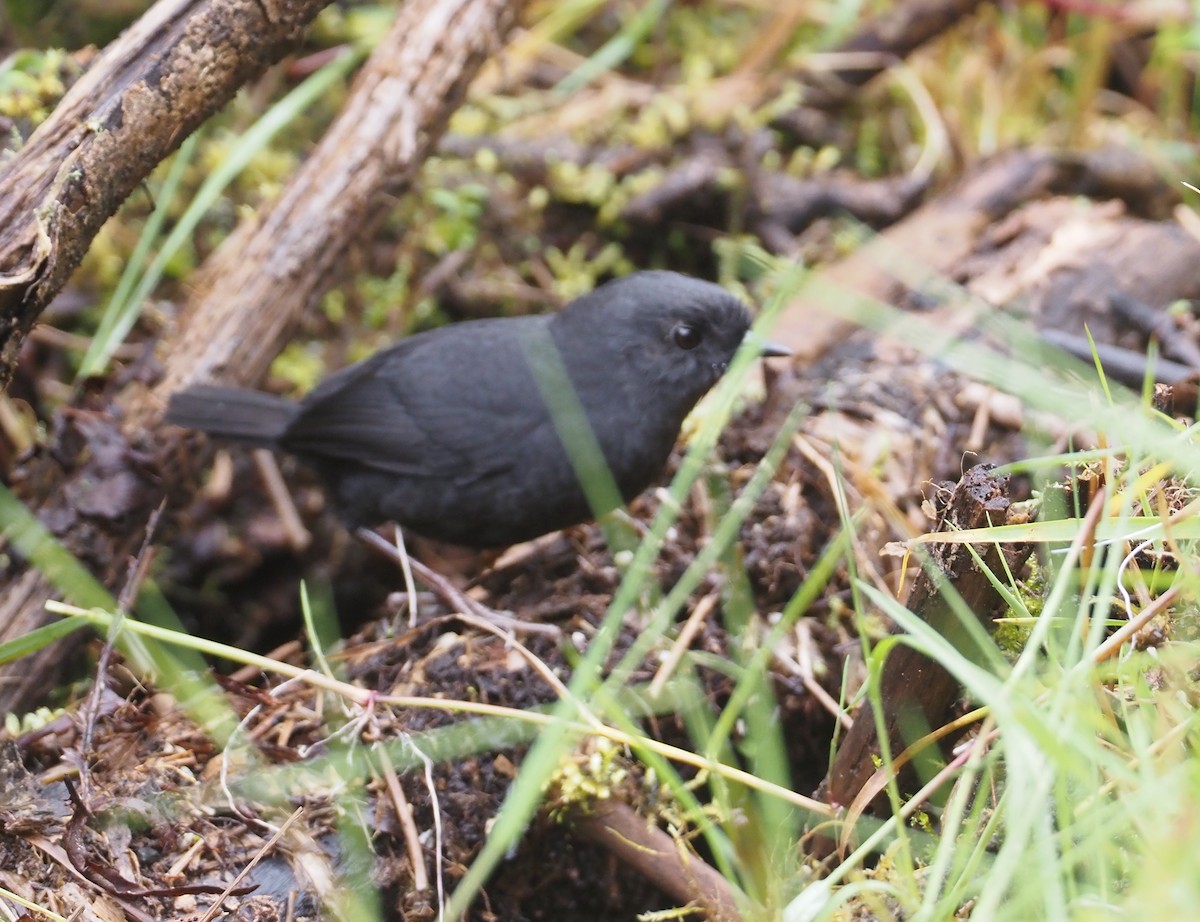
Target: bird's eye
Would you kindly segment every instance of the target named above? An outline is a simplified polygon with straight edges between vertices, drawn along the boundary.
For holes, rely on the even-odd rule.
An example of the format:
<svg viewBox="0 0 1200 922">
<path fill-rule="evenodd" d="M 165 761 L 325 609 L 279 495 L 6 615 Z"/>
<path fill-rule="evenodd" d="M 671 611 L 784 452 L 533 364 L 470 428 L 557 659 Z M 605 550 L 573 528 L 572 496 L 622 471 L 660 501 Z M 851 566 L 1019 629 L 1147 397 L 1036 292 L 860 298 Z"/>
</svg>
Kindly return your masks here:
<svg viewBox="0 0 1200 922">
<path fill-rule="evenodd" d="M 701 333 L 696 327 L 686 324 L 677 324 L 673 331 L 673 340 L 676 345 L 682 349 L 689 350 L 693 349 L 699 345 L 701 341 Z"/>
</svg>

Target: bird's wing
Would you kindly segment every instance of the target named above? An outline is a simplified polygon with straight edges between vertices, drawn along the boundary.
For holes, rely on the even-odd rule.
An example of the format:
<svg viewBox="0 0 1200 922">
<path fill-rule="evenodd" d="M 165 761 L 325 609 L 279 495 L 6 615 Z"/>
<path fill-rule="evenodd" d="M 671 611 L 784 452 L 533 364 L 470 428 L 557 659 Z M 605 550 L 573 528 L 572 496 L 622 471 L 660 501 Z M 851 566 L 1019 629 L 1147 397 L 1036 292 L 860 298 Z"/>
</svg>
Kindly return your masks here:
<svg viewBox="0 0 1200 922">
<path fill-rule="evenodd" d="M 518 453 L 510 449 L 514 439 L 527 439 L 546 422 L 540 399 L 520 355 L 489 339 L 485 329 L 453 337 L 433 335 L 406 341 L 331 376 L 310 393 L 280 443 L 290 451 L 326 459 L 342 459 L 398 475 L 469 481 L 505 471 L 518 463 Z"/>
</svg>

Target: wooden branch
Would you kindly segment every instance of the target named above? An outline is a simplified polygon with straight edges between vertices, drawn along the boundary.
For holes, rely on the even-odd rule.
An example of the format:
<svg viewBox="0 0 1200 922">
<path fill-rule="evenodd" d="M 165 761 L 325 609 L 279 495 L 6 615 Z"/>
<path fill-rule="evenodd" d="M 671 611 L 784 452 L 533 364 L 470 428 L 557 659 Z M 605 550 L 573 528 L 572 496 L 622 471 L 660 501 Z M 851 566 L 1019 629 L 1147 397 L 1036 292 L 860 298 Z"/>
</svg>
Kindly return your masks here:
<svg viewBox="0 0 1200 922">
<path fill-rule="evenodd" d="M 934 545 L 931 567 L 916 577 L 906 606 L 968 655 L 969 636 L 942 588 L 948 584 L 989 631 L 994 617 L 1004 610 L 1004 600 L 992 585 L 984 568 L 977 565 L 967 545 L 957 544 Z M 958 683 L 945 668 L 908 646 L 899 645 L 888 655 L 880 682 L 884 725 L 887 730 L 892 756 L 898 755 L 913 739 L 906 738 L 905 727 L 937 728 L 945 723 L 960 692 Z M 838 751 L 826 783 L 826 799 L 834 805 L 848 805 L 877 770 L 881 750 L 873 711 L 869 701 L 858 710 L 852 727 Z M 1004 524 L 1008 515 L 1007 477 L 993 477 L 988 466 L 978 465 L 967 472 L 951 494 L 940 519 L 938 531 L 954 531 Z M 1033 549 L 1030 544 L 1004 546 L 990 545 L 977 548 L 987 570 L 1003 577 L 1002 553 L 1009 569 L 1018 572 Z"/>
<path fill-rule="evenodd" d="M 108 46 L 13 159 L 0 165 L 0 303 L 0 388 L 10 381 L 22 341 L 40 313 L 78 265 L 96 233 L 139 183 L 203 121 L 223 106 L 247 80 L 263 72 L 297 42 L 307 24 L 329 0 L 161 0 L 120 37 Z"/>
<path fill-rule="evenodd" d="M 717 871 L 698 856 L 685 852 L 675 840 L 640 816 L 631 807 L 615 798 L 607 798 L 576 810 L 571 815 L 571 828 L 579 838 L 601 845 L 623 862 L 636 870 L 654 885 L 680 902 L 702 908 L 706 918 L 715 922 L 734 922 L 742 918 L 732 887 Z"/>
<path fill-rule="evenodd" d="M 21 474 L 41 506 L 39 514 L 104 583 L 112 587 L 122 577 L 125 557 L 140 543 L 142 526 L 163 495 L 179 478 L 148 463 L 154 456 L 171 454 L 157 417 L 169 392 L 201 377 L 240 382 L 256 381 L 285 343 L 296 319 L 339 279 L 341 259 L 352 242 L 364 238 L 392 195 L 404 192 L 487 53 L 500 45 L 520 6 L 498 0 L 411 0 L 400 9 L 394 27 L 373 53 L 354 84 L 346 108 L 274 206 L 239 227 L 197 275 L 161 382 L 153 391 L 130 389 L 123 397 L 124 417 L 119 428 L 107 417 L 72 410 L 57 421 L 55 439 Z M 0 668 L 0 708 L 12 710 L 40 701 L 64 655 L 61 646 Z M 22 586 L 22 592 L 0 599 L 0 641 L 19 636 L 44 622 L 43 604 L 56 594 L 43 580 L 0 572 L 0 583 Z M 110 484 L 119 486 L 118 498 L 94 510 L 77 500 Z M 93 451 L 90 432 L 103 439 L 103 451 Z"/>
</svg>

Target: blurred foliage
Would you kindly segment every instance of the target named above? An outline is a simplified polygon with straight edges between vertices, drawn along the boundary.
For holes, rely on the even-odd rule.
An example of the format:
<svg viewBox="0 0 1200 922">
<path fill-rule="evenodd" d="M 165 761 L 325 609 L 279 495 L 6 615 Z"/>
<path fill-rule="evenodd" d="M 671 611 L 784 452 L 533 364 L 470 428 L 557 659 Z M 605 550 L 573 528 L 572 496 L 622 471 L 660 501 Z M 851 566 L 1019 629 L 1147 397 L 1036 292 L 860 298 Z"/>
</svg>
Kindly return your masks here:
<svg viewBox="0 0 1200 922">
<path fill-rule="evenodd" d="M 12 34 L 6 34 L 0 22 L 0 47 L 6 44 L 46 47 L 54 45 L 72 49 L 89 45 L 104 46 L 151 5 L 152 0 L 0 0 L 0 8 L 7 14 Z"/>
<path fill-rule="evenodd" d="M 27 49 L 15 51 L 0 62 L 0 160 L 10 156 L 22 147 L 34 128 L 48 116 L 69 87 L 83 72 L 82 60 L 59 49 L 52 48 L 47 50 Z"/>
<path fill-rule="evenodd" d="M 1047 3 L 990 3 L 854 94 L 836 115 L 837 134 L 824 144 L 797 143 L 777 124 L 806 99 L 805 75 L 837 64 L 824 54 L 893 3 L 852 0 L 766 5 L 724 0 L 681 3 L 536 0 L 526 8 L 525 28 L 496 74 L 483 78 L 449 124 L 451 134 L 494 144 L 543 145 L 550 152 L 542 171 L 523 172 L 489 146 L 460 155 L 441 150 L 425 164 L 413 194 L 399 197 L 376 239 L 346 263 L 346 278 L 299 333 L 307 352 L 338 364 L 411 331 L 476 313 L 522 312 L 583 291 L 610 275 L 638 266 L 668 265 L 721 280 L 759 298 L 754 261 L 730 255 L 743 249 L 742 207 L 751 168 L 806 180 L 839 170 L 873 178 L 914 171 L 938 136 L 931 167 L 941 182 L 954 178 L 964 163 L 1014 145 L 1081 146 L 1127 143 L 1179 171 L 1194 165 L 1196 26 L 1187 18 L 1158 17 L 1150 27 L 1151 3 L 1133 2 L 1111 15 L 1069 12 Z M 248 87 L 207 126 L 168 221 L 186 210 L 188 195 L 226 158 L 244 132 L 309 68 L 308 56 L 381 37 L 395 12 L 392 3 L 333 3 L 318 16 L 302 49 Z M 196 229 L 190 248 L 174 256 L 154 297 L 169 311 L 188 275 L 242 219 L 276 196 L 339 109 L 346 89 L 341 84 L 287 127 L 243 171 Z M 700 230 L 681 221 L 648 238 L 621 217 L 630 203 L 657 188 L 700 138 L 714 138 L 734 150 L 742 139 L 763 138 L 750 164 L 721 170 Z M 0 66 L 0 126 L 10 138 L 24 138 L 82 68 L 77 60 L 54 49 L 18 52 Z M 165 164 L 106 226 L 72 283 L 93 303 L 104 304 L 153 206 Z M 75 4 L 78 22 L 56 32 L 68 4 L 3 0 L 12 21 L 2 39 L 70 46 L 76 31 L 101 29 L 89 19 L 127 22 L 144 3 Z M 840 218 L 828 218 L 819 256 L 839 252 Z M 282 362 L 279 375 L 293 388 L 312 378 L 303 363 Z M 619 157 L 556 157 L 556 145 L 587 151 L 625 151 Z M 93 310 L 72 317 L 72 331 L 88 335 L 98 321 Z M 436 291 L 422 286 L 429 274 L 446 271 Z M 150 313 L 134 336 L 154 332 L 156 316 Z"/>
</svg>

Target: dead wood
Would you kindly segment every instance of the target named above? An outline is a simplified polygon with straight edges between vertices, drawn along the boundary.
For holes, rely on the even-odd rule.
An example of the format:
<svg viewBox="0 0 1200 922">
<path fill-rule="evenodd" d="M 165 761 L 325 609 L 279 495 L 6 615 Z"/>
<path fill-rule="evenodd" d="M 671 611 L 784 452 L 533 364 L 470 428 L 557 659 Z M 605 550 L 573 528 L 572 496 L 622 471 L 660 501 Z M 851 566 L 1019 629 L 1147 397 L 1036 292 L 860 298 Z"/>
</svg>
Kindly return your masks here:
<svg viewBox="0 0 1200 922">
<path fill-rule="evenodd" d="M 883 227 L 893 224 L 913 209 L 929 187 L 929 177 L 902 175 L 867 181 L 841 172 L 815 178 L 799 179 L 783 173 L 763 173 L 755 177 L 755 187 L 752 205 L 755 211 L 755 231 L 774 252 L 789 253 L 796 249 L 794 236 L 800 233 L 820 217 L 836 214 L 846 216 L 872 227 Z"/>
<path fill-rule="evenodd" d="M 1118 199 L 1150 217 L 1162 217 L 1171 198 L 1160 176 L 1148 163 L 1127 152 L 1104 149 L 1077 154 L 1066 154 L 1040 150 L 1014 150 L 982 163 L 955 186 L 920 207 L 845 258 L 818 270 L 782 316 L 772 337 L 790 347 L 800 361 L 812 362 L 846 339 L 854 325 L 837 314 L 836 306 L 827 306 L 830 288 L 851 291 L 886 303 L 899 304 L 914 300 L 927 305 L 930 296 L 914 278 L 926 280 L 935 298 L 944 290 L 944 277 L 962 278 L 967 258 L 982 248 L 992 229 L 1025 204 L 1053 195 L 1091 195 Z M 1155 255 L 1136 273 L 1153 291 L 1139 296 L 1153 304 L 1159 301 L 1152 293 L 1179 289 L 1178 276 L 1165 285 L 1157 281 L 1160 259 Z M 1194 261 L 1194 244 L 1184 244 L 1182 231 L 1176 228 L 1168 232 L 1177 243 L 1171 248 L 1172 265 Z M 902 259 L 908 284 L 900 279 L 895 268 Z M 1123 257 L 1133 270 L 1138 252 Z"/>
<path fill-rule="evenodd" d="M 223 106 L 247 80 L 263 72 L 299 40 L 306 25 L 329 0 L 297 0 L 287 3 L 259 0 L 161 0 L 101 54 L 14 158 L 0 165 L 0 303 L 0 387 L 8 386 L 22 341 L 40 313 L 78 265 L 96 233 L 139 183 L 203 121 Z"/>
<path fill-rule="evenodd" d="M 1170 312 L 1160 307 L 1155 307 L 1123 291 L 1110 293 L 1109 301 L 1114 314 L 1122 320 L 1129 323 L 1149 338 L 1155 338 L 1160 344 L 1165 357 L 1173 359 L 1195 371 L 1200 370 L 1200 346 L 1196 339 L 1182 335 Z"/>
<path fill-rule="evenodd" d="M 1125 348 L 1092 341 L 1081 335 L 1075 336 L 1056 330 L 1051 330 L 1042 335 L 1045 340 L 1085 362 L 1092 362 L 1093 358 L 1098 359 L 1108 377 L 1130 387 L 1140 387 L 1150 373 L 1156 382 L 1169 385 L 1181 384 L 1195 378 L 1196 369 L 1160 356 L 1152 362 L 1144 351 Z"/>
<path fill-rule="evenodd" d="M 1083 337 L 1085 324 L 1095 340 L 1140 350 L 1154 333 L 1174 350 L 1184 335 L 1166 310 L 1174 300 L 1200 298 L 1200 279 L 1194 270 L 1200 255 L 1200 242 L 1179 223 L 1132 216 L 1125 201 L 1081 202 L 1073 197 L 1059 195 L 1026 203 L 989 229 L 979 242 L 977 254 L 960 265 L 957 274 L 971 293 L 998 307 L 1012 305 L 1039 327 Z M 1132 303 L 1140 303 L 1159 319 L 1132 318 Z"/>
<path fill-rule="evenodd" d="M 1058 195 L 1026 203 L 987 229 L 976 244 L 976 252 L 959 263 L 953 275 L 979 302 L 1022 316 L 1042 332 L 1042 338 L 1091 365 L 1094 349 L 1107 376 L 1138 389 L 1150 371 L 1156 381 L 1178 385 L 1193 379 L 1200 368 L 1200 322 L 1192 312 L 1171 310 L 1175 302 L 1200 299 L 1200 281 L 1194 269 L 1200 257 L 1200 240 L 1176 221 L 1150 220 L 1129 214 L 1126 202 L 1113 200 L 1096 202 Z M 964 330 L 972 313 L 951 302 L 936 308 L 941 328 Z M 1148 358 L 1150 341 L 1157 341 L 1161 355 Z"/>
<path fill-rule="evenodd" d="M 615 798 L 597 801 L 571 814 L 571 829 L 581 839 L 601 845 L 617 858 L 635 869 L 654 885 L 681 903 L 703 907 L 705 918 L 719 922 L 734 922 L 742 918 L 729 882 L 710 865 L 696 855 L 686 852 L 675 839 L 649 822 L 626 804 Z"/>
<path fill-rule="evenodd" d="M 1033 545 L 989 545 L 977 548 L 984 565 L 978 565 L 966 544 L 934 544 L 930 559 L 913 584 L 906 606 L 964 653 L 970 656 L 971 638 L 955 610 L 948 589 L 990 630 L 993 619 L 1005 609 L 1005 602 L 988 577 L 989 571 L 1003 579 L 1006 565 L 1010 572 L 1019 572 Z M 958 682 L 945 668 L 908 646 L 899 645 L 888 655 L 880 681 L 882 720 L 893 756 L 900 754 L 920 733 L 944 725 L 960 693 Z M 979 465 L 969 470 L 949 495 L 936 531 L 957 531 L 1005 524 L 1010 508 L 1007 477 L 992 476 L 989 466 Z M 877 720 L 869 701 L 860 708 L 830 770 L 824 795 L 831 804 L 847 806 L 878 770 L 881 747 L 876 731 Z"/>
<path fill-rule="evenodd" d="M 488 52 L 497 52 L 519 6 L 491 0 L 425 0 L 404 4 L 387 40 L 379 46 L 357 79 L 348 103 L 309 160 L 289 183 L 281 198 L 262 215 L 241 225 L 195 278 L 195 293 L 184 307 L 166 373 L 151 395 L 129 402 L 129 428 L 155 420 L 170 393 L 197 380 L 255 383 L 265 374 L 297 320 L 341 279 L 340 268 L 352 243 L 366 238 L 391 205 L 391 196 L 404 194 Z"/>
<path fill-rule="evenodd" d="M 595 164 L 604 167 L 620 178 L 661 159 L 660 152 L 630 145 L 595 148 L 580 143 L 565 135 L 531 138 L 516 138 L 501 136 L 470 136 L 446 134 L 438 145 L 438 153 L 465 160 L 473 158 L 483 150 L 493 154 L 504 171 L 531 185 L 547 183 L 550 163 L 570 163 L 582 166 Z"/>
<path fill-rule="evenodd" d="M 929 178 L 907 175 L 866 180 L 847 171 L 830 172 L 808 180 L 761 168 L 762 159 L 776 144 L 771 132 L 760 131 L 745 135 L 735 129 L 719 136 L 702 130 L 654 150 L 625 146 L 587 147 L 560 135 L 536 142 L 502 137 L 469 138 L 446 137 L 438 151 L 466 159 L 485 149 L 509 172 L 527 183 L 553 187 L 552 166 L 563 163 L 601 167 L 618 179 L 641 172 L 659 174 L 653 186 L 628 198 L 618 213 L 631 232 L 660 235 L 664 225 L 692 222 L 706 227 L 718 223 L 733 207 L 744 210 L 746 229 L 760 238 L 773 252 L 788 253 L 796 249 L 793 237 L 819 218 L 833 214 L 845 215 L 876 228 L 895 222 L 912 209 L 929 185 Z M 731 186 L 729 175 L 741 175 L 742 183 Z"/>
<path fill-rule="evenodd" d="M 166 374 L 154 390 L 130 389 L 121 401 L 126 412 L 119 427 L 104 414 L 73 412 L 59 418 L 53 443 L 27 464 L 22 473 L 27 501 L 40 504 L 39 515 L 106 585 L 116 585 L 149 515 L 164 493 L 148 438 L 164 444 L 157 418 L 170 391 L 202 378 L 249 384 L 262 376 L 301 314 L 339 280 L 338 268 L 349 245 L 365 236 L 388 205 L 384 193 L 399 194 L 406 189 L 485 56 L 495 50 L 514 21 L 517 6 L 494 0 L 417 0 L 403 6 L 392 29 L 359 74 L 344 111 L 274 206 L 242 225 L 213 256 L 199 274 L 167 357 Z M 0 708 L 17 709 L 41 700 L 63 658 L 61 646 L 7 665 L 0 674 Z M 21 587 L 0 602 L 0 639 L 17 637 L 45 622 L 43 603 L 55 593 L 43 579 L 27 574 L 8 574 L 8 584 Z M 101 453 L 81 427 L 103 439 Z M 97 497 L 94 508 L 79 498 Z"/>
</svg>

